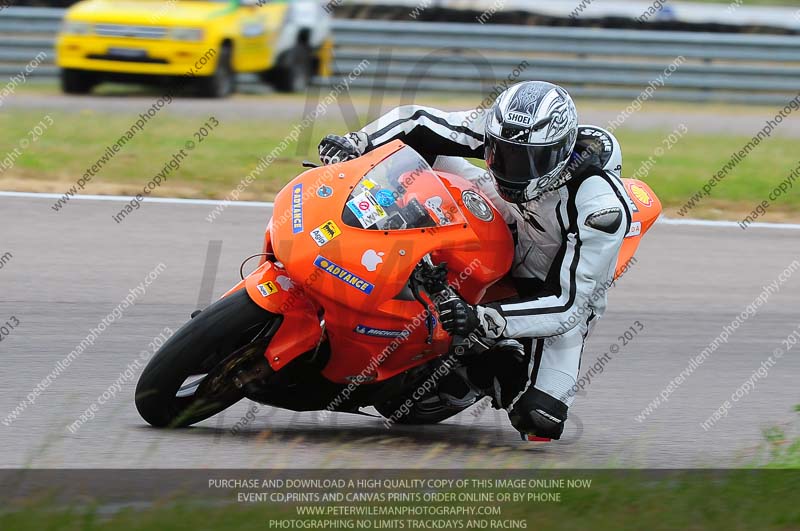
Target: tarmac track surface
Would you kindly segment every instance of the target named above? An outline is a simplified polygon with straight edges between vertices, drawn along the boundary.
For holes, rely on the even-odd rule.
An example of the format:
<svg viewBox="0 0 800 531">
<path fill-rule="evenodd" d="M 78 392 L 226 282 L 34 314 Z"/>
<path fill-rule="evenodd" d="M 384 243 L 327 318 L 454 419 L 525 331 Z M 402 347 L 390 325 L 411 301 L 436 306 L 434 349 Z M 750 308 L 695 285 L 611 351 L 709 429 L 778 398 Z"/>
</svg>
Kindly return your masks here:
<svg viewBox="0 0 800 531">
<path fill-rule="evenodd" d="M 166 325 L 176 330 L 197 306 L 209 241 L 223 241 L 214 294 L 215 298 L 236 282 L 241 259 L 258 251 L 270 208 L 231 206 L 212 225 L 205 220 L 213 205 L 146 203 L 118 225 L 111 218 L 123 203 L 75 199 L 59 212 L 51 210 L 52 199 L 0 197 L 1 254 L 12 253 L 0 270 L 0 325 L 13 316 L 20 323 L 0 344 L 3 365 L 0 388 L 0 467 L 169 468 L 455 467 L 732 467 L 753 458 L 764 428 L 793 421 L 792 407 L 799 402 L 800 346 L 788 352 L 726 416 L 706 432 L 700 425 L 755 372 L 799 323 L 800 269 L 786 280 L 756 315 L 748 319 L 653 413 L 641 423 L 634 418 L 771 282 L 800 255 L 797 230 L 656 225 L 643 241 L 637 263 L 611 291 L 609 310 L 592 335 L 584 356 L 584 373 L 638 319 L 645 329 L 611 359 L 576 401 L 564 441 L 547 445 L 521 443 L 502 412 L 476 407 L 439 426 L 384 428 L 381 419 L 341 414 L 321 422 L 313 413 L 294 413 L 258 405 L 254 421 L 234 435 L 230 430 L 254 404 L 245 401 L 194 428 L 174 432 L 151 429 L 139 418 L 132 401 L 136 377 L 124 382 L 117 396 L 99 408 L 96 417 L 71 434 L 66 428 L 102 394 Z M 10 411 L 160 262 L 167 266 L 142 297 L 116 321 L 15 420 L 6 425 Z"/>
</svg>

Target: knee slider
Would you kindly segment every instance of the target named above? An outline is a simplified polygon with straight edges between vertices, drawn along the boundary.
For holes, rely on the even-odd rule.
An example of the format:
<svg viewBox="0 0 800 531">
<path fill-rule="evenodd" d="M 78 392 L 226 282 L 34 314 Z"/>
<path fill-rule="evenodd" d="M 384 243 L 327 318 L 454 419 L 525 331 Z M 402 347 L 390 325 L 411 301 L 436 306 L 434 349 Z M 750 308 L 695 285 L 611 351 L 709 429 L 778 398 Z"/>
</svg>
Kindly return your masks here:
<svg viewBox="0 0 800 531">
<path fill-rule="evenodd" d="M 562 402 L 539 390 L 534 387 L 530 387 L 517 402 L 509 413 L 509 418 L 513 426 L 520 432 L 546 438 L 557 440 L 561 437 L 567 417 L 568 407 Z"/>
</svg>

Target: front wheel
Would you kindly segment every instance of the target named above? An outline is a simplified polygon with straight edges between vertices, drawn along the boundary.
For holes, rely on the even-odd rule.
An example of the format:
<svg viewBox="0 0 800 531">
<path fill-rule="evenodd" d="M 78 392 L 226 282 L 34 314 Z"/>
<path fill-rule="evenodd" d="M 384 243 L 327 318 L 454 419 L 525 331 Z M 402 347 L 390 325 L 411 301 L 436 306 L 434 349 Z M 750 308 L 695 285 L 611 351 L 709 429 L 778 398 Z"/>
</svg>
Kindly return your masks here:
<svg viewBox="0 0 800 531">
<path fill-rule="evenodd" d="M 198 87 L 200 96 L 206 98 L 224 98 L 234 93 L 236 89 L 236 74 L 233 65 L 233 51 L 231 46 L 225 45 L 221 50 L 216 69 L 212 75 L 200 78 Z"/>
<path fill-rule="evenodd" d="M 216 302 L 198 314 L 167 341 L 146 366 L 137 385 L 135 399 L 137 409 L 144 420 L 155 427 L 185 427 L 206 419 L 228 408 L 243 398 L 243 393 L 229 380 L 220 381 L 215 377 L 230 361 L 230 355 L 241 352 L 245 357 L 248 345 L 263 345 L 264 335 L 279 318 L 256 305 L 243 289 Z"/>
<path fill-rule="evenodd" d="M 97 83 L 97 79 L 93 73 L 85 71 L 72 69 L 62 69 L 60 73 L 61 89 L 65 94 L 82 95 L 90 93 Z"/>
<path fill-rule="evenodd" d="M 275 68 L 274 72 L 271 72 L 274 87 L 278 92 L 289 93 L 294 93 L 301 92 L 307 89 L 311 79 L 312 71 L 312 54 L 310 49 L 305 44 L 298 44 L 293 49 L 288 52 L 281 65 Z"/>
</svg>

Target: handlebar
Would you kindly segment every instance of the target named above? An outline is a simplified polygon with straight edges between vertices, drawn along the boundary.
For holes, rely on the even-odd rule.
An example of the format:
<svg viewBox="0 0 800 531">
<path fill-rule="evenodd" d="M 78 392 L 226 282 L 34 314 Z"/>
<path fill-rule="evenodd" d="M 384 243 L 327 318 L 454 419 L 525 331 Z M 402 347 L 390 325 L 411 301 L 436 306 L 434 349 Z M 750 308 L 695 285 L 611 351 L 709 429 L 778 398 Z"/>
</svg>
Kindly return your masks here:
<svg viewBox="0 0 800 531">
<path fill-rule="evenodd" d="M 447 268 L 445 262 L 435 266 L 430 255 L 426 255 L 418 266 L 418 280 L 422 283 L 430 297 L 434 301 L 439 300 L 446 302 L 460 297 L 453 287 L 447 282 Z M 469 337 L 453 336 L 452 344 L 454 352 L 458 357 L 468 353 L 482 353 L 490 349 L 491 345 L 473 333 Z"/>
</svg>

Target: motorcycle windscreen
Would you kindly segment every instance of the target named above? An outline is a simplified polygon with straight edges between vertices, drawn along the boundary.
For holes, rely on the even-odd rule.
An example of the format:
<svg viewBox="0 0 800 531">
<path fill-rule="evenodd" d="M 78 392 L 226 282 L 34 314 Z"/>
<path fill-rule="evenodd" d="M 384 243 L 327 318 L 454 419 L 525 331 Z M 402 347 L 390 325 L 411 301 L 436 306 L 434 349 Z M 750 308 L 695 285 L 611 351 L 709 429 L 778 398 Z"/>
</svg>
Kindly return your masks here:
<svg viewBox="0 0 800 531">
<path fill-rule="evenodd" d="M 410 147 L 406 146 L 385 159 L 368 172 L 350 194 L 343 210 L 342 219 L 345 224 L 356 228 L 384 231 L 431 228 L 466 223 L 466 219 L 452 196 L 425 159 Z"/>
</svg>

